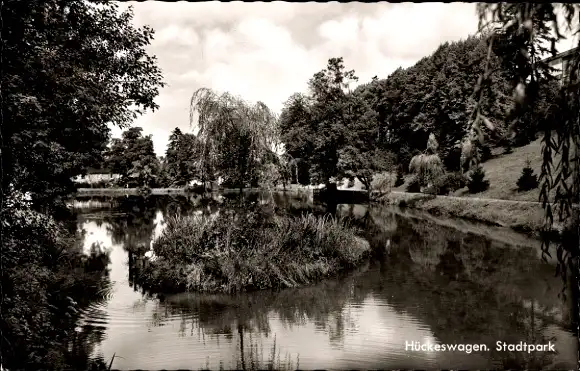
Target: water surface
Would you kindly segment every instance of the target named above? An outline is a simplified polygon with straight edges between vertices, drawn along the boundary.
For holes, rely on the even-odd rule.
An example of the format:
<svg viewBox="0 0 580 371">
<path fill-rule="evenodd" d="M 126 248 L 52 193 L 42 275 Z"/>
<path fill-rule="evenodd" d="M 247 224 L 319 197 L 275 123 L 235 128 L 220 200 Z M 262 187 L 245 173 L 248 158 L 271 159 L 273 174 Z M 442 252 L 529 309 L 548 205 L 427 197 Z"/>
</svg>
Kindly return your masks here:
<svg viewBox="0 0 580 371">
<path fill-rule="evenodd" d="M 337 213 L 354 217 L 363 237 L 384 253 L 350 274 L 305 288 L 240 294 L 235 296 L 194 294 L 154 295 L 146 293 L 134 281 L 133 258 L 127 247 L 149 246 L 162 231 L 164 219 L 178 213 L 215 213 L 219 208 L 194 198 L 154 197 L 144 200 L 133 196 L 83 204 L 77 225 L 86 231 L 84 245 L 88 249 L 95 241 L 111 249 L 110 278 L 112 285 L 105 301 L 91 305 L 83 314 L 77 326 L 78 338 L 83 340 L 83 356 L 108 360 L 115 354 L 113 368 L 132 369 L 268 368 L 334 369 L 461 368 L 572 368 L 576 367 L 577 347 L 570 316 L 570 299 L 564 304 L 557 296 L 563 285 L 554 275 L 554 266 L 538 259 L 538 242 L 510 232 L 486 231 L 484 227 L 459 223 L 460 228 L 408 215 L 396 209 L 366 207 L 361 205 L 339 205 Z M 405 342 L 452 344 L 486 344 L 488 352 L 434 352 L 405 350 Z M 539 343 L 555 342 L 557 353 L 497 352 L 495 341 Z M 308 199 L 275 195 L 279 205 L 286 208 L 311 207 Z"/>
</svg>

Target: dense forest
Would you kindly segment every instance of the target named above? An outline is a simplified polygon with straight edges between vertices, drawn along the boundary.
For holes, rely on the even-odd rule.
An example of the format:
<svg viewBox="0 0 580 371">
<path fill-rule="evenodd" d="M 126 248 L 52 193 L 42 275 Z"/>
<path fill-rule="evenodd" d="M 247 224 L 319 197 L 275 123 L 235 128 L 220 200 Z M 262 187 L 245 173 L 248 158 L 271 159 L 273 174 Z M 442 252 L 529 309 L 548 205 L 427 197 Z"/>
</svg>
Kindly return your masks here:
<svg viewBox="0 0 580 371">
<path fill-rule="evenodd" d="M 257 138 L 270 137 L 269 146 L 259 153 L 248 149 L 252 140 L 249 128 L 227 124 L 227 117 L 212 121 L 220 123 L 199 132 L 198 136 L 175 129 L 170 138 L 166 154 L 163 159 L 155 158 L 151 138 L 141 136 L 139 128 L 133 128 L 124 133 L 122 139 L 114 139 L 106 156 L 105 167 L 122 175 L 120 181 L 123 185 L 160 186 L 184 186 L 194 180 L 203 181 L 222 178 L 226 186 L 235 188 L 271 184 L 317 184 L 357 177 L 369 191 L 376 174 L 416 172 L 419 185 L 438 184 L 444 189 L 451 178 L 447 173 L 463 173 L 469 171 L 471 163 L 465 153 L 464 140 L 468 133 L 469 116 L 476 104 L 474 88 L 488 63 L 493 88 L 484 89 L 480 105 L 486 117 L 478 133 L 484 140 L 470 149 L 482 161 L 489 159 L 494 148 L 506 151 L 530 143 L 544 126 L 543 120 L 552 115 L 560 84 L 546 73 L 536 103 L 531 110 L 514 122 L 509 116 L 511 94 L 517 84 L 515 66 L 517 55 L 500 42 L 496 42 L 489 63 L 487 57 L 489 37 L 482 35 L 440 45 L 434 52 L 407 69 L 399 68 L 384 79 L 374 78 L 351 89 L 358 80 L 354 71 L 346 69 L 342 58 L 331 58 L 326 68 L 315 74 L 308 83 L 309 91 L 294 93 L 288 98 L 280 115 L 275 119 L 269 111 L 266 121 L 255 112 L 250 118 L 251 105 L 235 97 L 214 95 L 214 104 L 234 104 L 261 130 Z M 421 170 L 437 166 L 441 169 L 432 172 Z M 275 141 L 284 151 L 274 151 Z"/>
</svg>

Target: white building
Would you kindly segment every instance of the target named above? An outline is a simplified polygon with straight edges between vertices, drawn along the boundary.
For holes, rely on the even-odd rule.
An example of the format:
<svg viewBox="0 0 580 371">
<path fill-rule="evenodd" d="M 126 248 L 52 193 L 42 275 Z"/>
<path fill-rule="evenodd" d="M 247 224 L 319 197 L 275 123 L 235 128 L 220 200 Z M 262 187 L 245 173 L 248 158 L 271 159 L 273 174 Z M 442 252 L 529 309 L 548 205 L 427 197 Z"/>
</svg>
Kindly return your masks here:
<svg viewBox="0 0 580 371">
<path fill-rule="evenodd" d="M 543 61 L 549 64 L 553 68 L 557 69 L 556 75 L 561 82 L 563 82 L 567 79 L 569 75 L 570 67 L 572 61 L 574 57 L 578 57 L 578 53 L 580 53 L 580 48 L 574 48 L 564 52 L 560 53 L 555 56 L 544 59 Z"/>
<path fill-rule="evenodd" d="M 73 179 L 75 182 L 92 184 L 101 182 L 106 181 L 111 181 L 119 178 L 121 176 L 118 174 L 113 174 L 106 169 L 88 169 L 86 176 L 78 176 Z"/>
</svg>

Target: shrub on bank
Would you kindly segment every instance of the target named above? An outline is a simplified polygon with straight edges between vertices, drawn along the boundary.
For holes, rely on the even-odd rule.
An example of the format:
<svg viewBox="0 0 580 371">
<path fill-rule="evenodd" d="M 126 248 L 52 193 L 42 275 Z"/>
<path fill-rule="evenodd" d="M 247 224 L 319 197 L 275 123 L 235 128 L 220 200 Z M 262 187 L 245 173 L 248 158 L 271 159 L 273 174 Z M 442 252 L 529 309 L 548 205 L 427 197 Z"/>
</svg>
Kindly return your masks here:
<svg viewBox="0 0 580 371">
<path fill-rule="evenodd" d="M 397 170 L 396 177 L 396 181 L 395 179 L 394 187 L 398 187 L 404 184 L 404 178 L 402 170 L 400 168 Z"/>
<path fill-rule="evenodd" d="M 149 264 L 139 275 L 144 286 L 159 290 L 170 291 L 236 292 L 260 289 L 294 287 L 312 282 L 354 267 L 371 251 L 367 242 L 355 236 L 355 230 L 342 220 L 326 217 L 316 217 L 312 215 L 298 217 L 267 215 L 260 211 L 238 213 L 223 211 L 213 216 L 198 215 L 168 219 L 166 228 L 153 247 L 157 259 Z"/>
<path fill-rule="evenodd" d="M 490 184 L 489 180 L 485 179 L 485 172 L 481 166 L 482 165 L 478 165 L 474 170 L 471 175 L 467 185 L 470 193 L 477 193 L 482 192 L 488 189 Z"/>
<path fill-rule="evenodd" d="M 446 195 L 457 190 L 465 187 L 467 183 L 467 180 L 464 175 L 459 172 L 449 172 L 451 173 L 446 173 L 436 179 L 435 183 L 435 187 L 438 195 Z"/>
<path fill-rule="evenodd" d="M 421 186 L 419 180 L 417 176 L 413 176 L 409 181 L 409 182 L 406 188 L 406 191 L 410 193 L 420 193 L 421 190 Z"/>
<path fill-rule="evenodd" d="M 381 192 L 381 193 L 388 192 L 391 190 L 394 184 L 394 178 L 392 174 L 388 172 L 381 172 L 383 173 L 376 174 L 373 179 L 371 183 L 371 189 Z"/>
<path fill-rule="evenodd" d="M 526 161 L 526 166 L 522 169 L 522 173 L 520 177 L 517 182 L 517 186 L 519 191 L 527 191 L 538 187 L 538 181 L 537 176 L 532 168 L 529 160 Z"/>
<path fill-rule="evenodd" d="M 55 219 L 51 216 L 33 210 L 26 203 L 9 198 L 0 213 L 2 224 L 2 287 L 3 291 L 2 314 L 2 366 L 11 369 L 89 369 L 87 364 L 70 364 L 78 361 L 90 362 L 86 359 L 75 358 L 84 343 L 80 342 L 69 348 L 70 333 L 74 333 L 75 323 L 79 313 L 91 303 L 100 299 L 108 281 L 107 267 L 109 255 L 97 245 L 93 245 L 88 254 L 84 254 L 79 242 L 67 228 L 66 223 Z"/>
</svg>

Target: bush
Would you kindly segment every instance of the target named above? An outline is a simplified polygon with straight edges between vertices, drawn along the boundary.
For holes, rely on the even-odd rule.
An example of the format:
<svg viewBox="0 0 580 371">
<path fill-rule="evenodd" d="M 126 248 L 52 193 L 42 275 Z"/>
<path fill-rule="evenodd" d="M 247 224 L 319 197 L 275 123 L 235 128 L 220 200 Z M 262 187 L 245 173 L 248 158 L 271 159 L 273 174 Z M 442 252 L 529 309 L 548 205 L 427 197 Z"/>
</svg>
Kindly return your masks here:
<svg viewBox="0 0 580 371">
<path fill-rule="evenodd" d="M 470 193 L 477 193 L 485 191 L 489 188 L 489 180 L 485 180 L 485 172 L 481 166 L 482 165 L 478 165 L 474 170 L 471 175 L 467 185 Z"/>
<path fill-rule="evenodd" d="M 396 179 L 394 185 L 394 187 L 398 187 L 404 184 L 404 177 L 402 171 L 399 169 L 397 172 Z"/>
<path fill-rule="evenodd" d="M 393 176 L 389 173 L 383 172 L 385 173 L 380 173 L 375 175 L 371 184 L 371 189 L 378 191 L 382 193 L 387 192 L 392 188 L 393 180 Z"/>
<path fill-rule="evenodd" d="M 355 235 L 355 230 L 342 220 L 326 217 L 316 217 L 312 215 L 298 217 L 273 215 L 260 210 L 238 213 L 231 210 L 212 216 L 198 215 L 168 219 L 166 228 L 153 247 L 157 259 L 140 274 L 140 279 L 145 286 L 153 289 L 172 291 L 234 292 L 271 288 L 293 287 L 309 283 L 355 266 L 370 252 L 369 245 Z"/>
<path fill-rule="evenodd" d="M 519 191 L 527 191 L 538 187 L 538 182 L 537 175 L 534 174 L 534 170 L 531 167 L 530 161 L 528 159 L 526 162 L 526 166 L 522 169 L 522 173 L 520 177 L 517 182 L 517 186 Z"/>
<path fill-rule="evenodd" d="M 438 177 L 434 183 L 438 195 L 446 195 L 464 187 L 467 185 L 467 180 L 465 176 L 459 172 L 450 172 Z"/>
<path fill-rule="evenodd" d="M 151 194 L 152 193 L 152 189 L 150 187 L 146 186 L 141 186 L 137 188 L 137 193 L 142 196 L 147 196 Z"/>
<path fill-rule="evenodd" d="M 2 257 L 2 285 L 3 291 L 2 314 L 2 366 L 12 369 L 89 369 L 88 365 L 72 365 L 67 363 L 74 361 L 73 357 L 84 345 L 81 340 L 71 351 L 68 341 L 68 334 L 73 333 L 78 315 L 92 302 L 101 299 L 108 280 L 106 269 L 108 262 L 108 254 L 97 245 L 91 246 L 90 255 L 86 255 L 73 234 L 69 233 L 66 223 L 57 220 L 50 216 L 34 211 L 27 205 L 9 200 L 0 212 L 0 218 L 3 224 Z M 78 337 L 87 336 L 85 328 Z"/>
<path fill-rule="evenodd" d="M 409 181 L 408 185 L 407 183 L 406 191 L 412 193 L 420 193 L 421 186 L 419 180 L 417 176 L 413 176 Z"/>
</svg>

